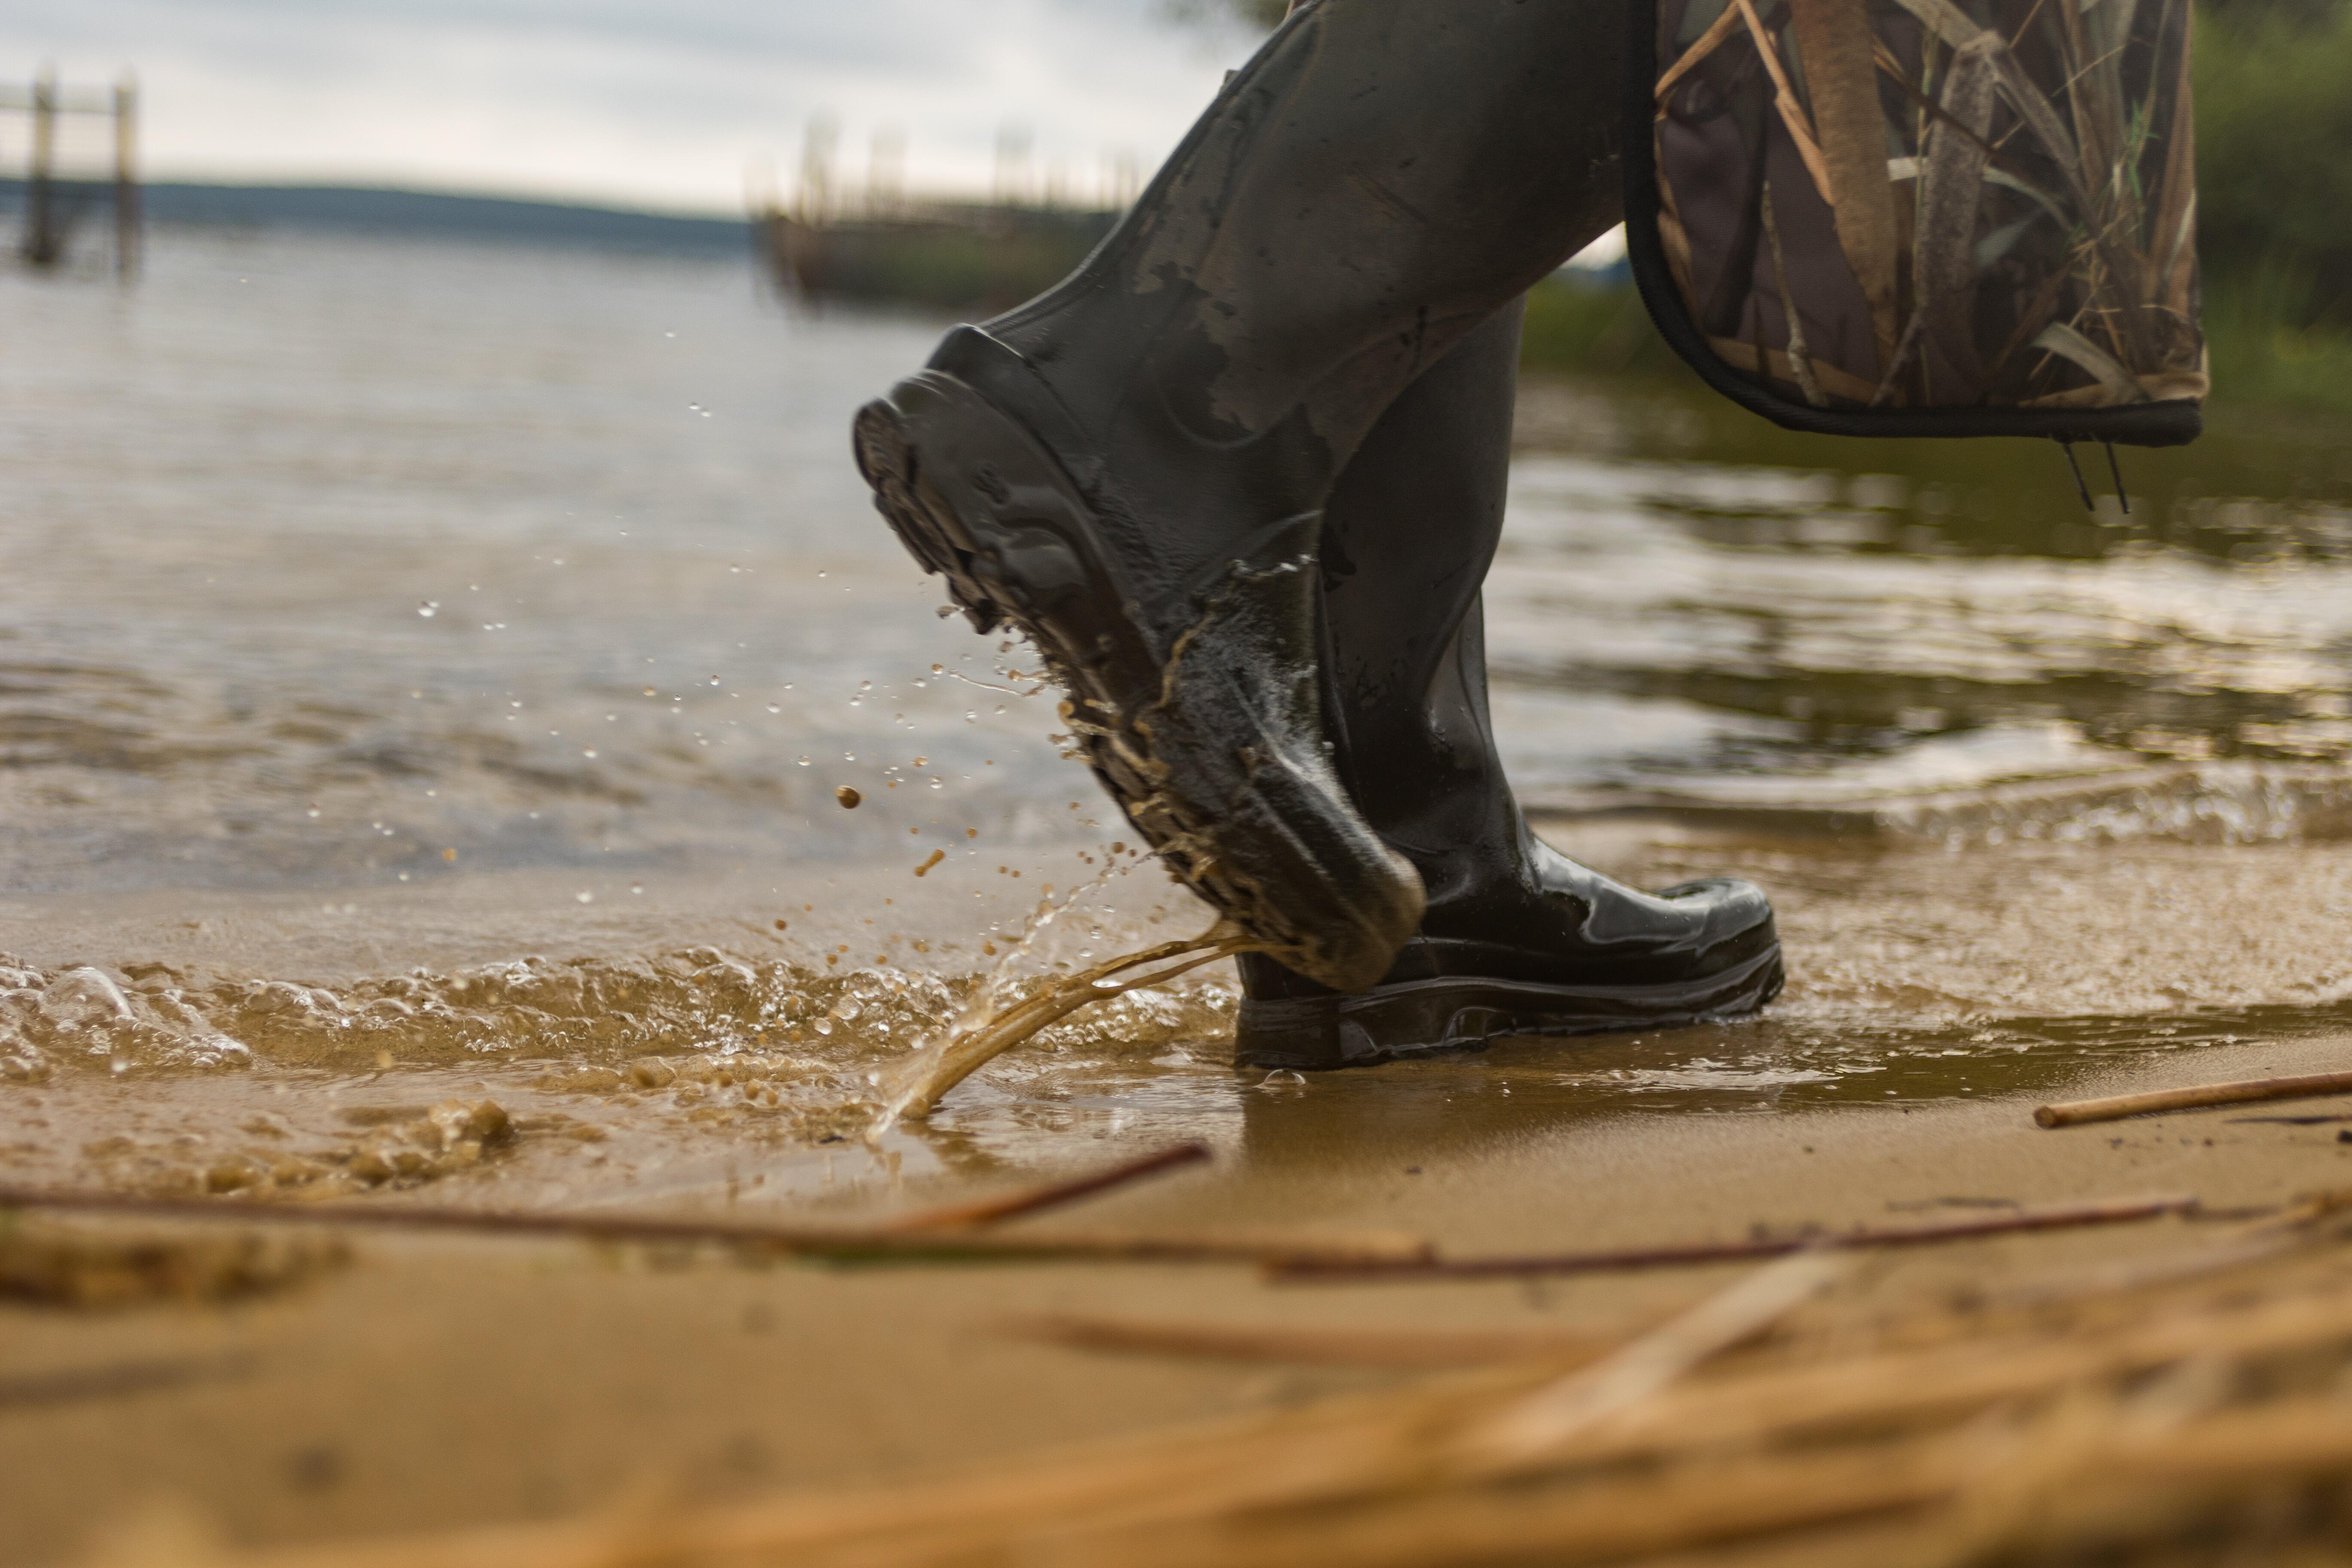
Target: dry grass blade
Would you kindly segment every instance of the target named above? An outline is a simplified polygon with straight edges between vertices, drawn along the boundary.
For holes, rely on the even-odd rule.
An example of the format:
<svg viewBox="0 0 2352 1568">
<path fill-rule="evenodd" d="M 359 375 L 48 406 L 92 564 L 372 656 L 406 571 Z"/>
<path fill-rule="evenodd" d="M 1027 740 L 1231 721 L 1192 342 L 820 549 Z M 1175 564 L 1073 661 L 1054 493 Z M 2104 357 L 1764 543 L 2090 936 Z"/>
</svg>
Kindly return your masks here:
<svg viewBox="0 0 2352 1568">
<path fill-rule="evenodd" d="M 2131 374 L 2109 353 L 2064 322 L 2052 321 L 2032 339 L 2032 346 L 2069 361 L 2092 374 L 2111 400 L 2117 403 L 2146 402 L 2148 395 Z"/>
<path fill-rule="evenodd" d="M 1655 97 L 1662 100 L 1682 78 L 1703 62 L 1742 26 L 1742 17 L 1736 7 L 1727 5 L 1709 26 L 1658 79 L 1654 89 Z"/>
<path fill-rule="evenodd" d="M 1458 1450 L 1463 1460 L 1475 1468 L 1513 1468 L 1553 1450 L 1577 1434 L 1653 1396 L 1699 1363 L 1752 1336 L 1824 1289 L 1847 1267 L 1845 1260 L 1817 1251 L 1800 1254 L 1768 1266 L 1599 1363 L 1525 1397 L 1465 1434 Z"/>
<path fill-rule="evenodd" d="M 1052 980 L 1021 1002 L 996 1011 L 969 1027 L 959 1026 L 890 1069 L 883 1081 L 884 1104 L 870 1131 L 878 1135 L 902 1118 L 924 1116 L 948 1090 L 990 1060 L 1080 1008 L 1131 990 L 1165 983 L 1202 965 L 1255 948 L 1259 944 L 1223 921 L 1200 938 L 1166 943 L 1105 962 L 1077 973 Z M 1136 976 L 1131 972 L 1155 964 L 1167 966 Z"/>
</svg>

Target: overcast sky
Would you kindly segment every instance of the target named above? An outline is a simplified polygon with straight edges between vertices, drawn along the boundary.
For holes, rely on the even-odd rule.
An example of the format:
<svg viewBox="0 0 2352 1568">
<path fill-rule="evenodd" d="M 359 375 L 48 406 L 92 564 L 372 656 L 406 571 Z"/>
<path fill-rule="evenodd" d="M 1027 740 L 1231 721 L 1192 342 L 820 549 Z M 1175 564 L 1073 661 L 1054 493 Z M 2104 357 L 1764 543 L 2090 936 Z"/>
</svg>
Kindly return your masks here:
<svg viewBox="0 0 2352 1568">
<path fill-rule="evenodd" d="M 1161 21 L 1160 0 L 0 0 L 0 76 L 27 79 L 39 62 L 54 62 L 67 82 L 100 83 L 135 68 L 143 88 L 142 148 L 149 178 L 352 183 L 486 191 L 693 210 L 740 211 L 748 162 L 767 157 L 790 188 L 809 118 L 827 112 L 840 122 L 839 178 L 858 185 L 877 129 L 903 132 L 910 187 L 986 189 L 1000 127 L 1013 121 L 1033 136 L 1032 178 L 1058 163 L 1076 194 L 1096 189 L 1108 155 L 1125 151 L 1149 171 L 1170 148 L 1251 42 Z M 21 115 L 0 119 L 0 167 L 20 167 L 26 136 Z"/>
</svg>

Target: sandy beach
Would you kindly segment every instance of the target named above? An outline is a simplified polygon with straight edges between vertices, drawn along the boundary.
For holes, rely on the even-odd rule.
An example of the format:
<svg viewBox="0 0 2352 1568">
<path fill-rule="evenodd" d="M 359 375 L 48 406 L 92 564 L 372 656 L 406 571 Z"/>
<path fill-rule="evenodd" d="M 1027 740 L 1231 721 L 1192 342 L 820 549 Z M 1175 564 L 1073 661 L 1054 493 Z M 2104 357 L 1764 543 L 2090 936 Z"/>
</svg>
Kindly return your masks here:
<svg viewBox="0 0 2352 1568">
<path fill-rule="evenodd" d="M 1746 1263 L 1516 1280 L 1298 1283 L 1235 1264 L 746 1262 L 721 1250 L 368 1232 L 282 1287 L 233 1301 L 163 1301 L 88 1312 L 16 1303 L 0 1308 L 0 1465 L 13 1479 L 0 1554 L 31 1564 L 78 1563 L 105 1531 L 142 1518 L 194 1519 L 233 1543 L 311 1542 L 729 1500 L 921 1476 L 1435 1375 L 1428 1367 L 1329 1364 L 1293 1345 L 1263 1357 L 1084 1348 L 1038 1336 L 1040 1316 L 1103 1320 L 1131 1328 L 1328 1330 L 1343 1347 L 1376 1329 L 1412 1342 L 1470 1331 L 1547 1330 L 1599 1346 L 1621 1341 L 1738 1279 Z M 1604 1086 L 1703 1052 L 1669 1036 L 1515 1043 L 1484 1054 L 1235 1089 L 1214 1128 L 1214 1160 L 1003 1228 L 1309 1238 L 1406 1234 L 1456 1258 L 1642 1247 L 1921 1223 L 2074 1200 L 2184 1193 L 2205 1205 L 2200 1215 L 1872 1253 L 1839 1292 L 1845 1306 L 1980 1298 L 2212 1247 L 2254 1214 L 2352 1182 L 2342 1100 L 2243 1107 L 2044 1131 L 2030 1114 L 2043 1099 L 2340 1068 L 2350 1036 L 2316 1022 L 2289 1036 L 2156 1050 L 2151 1037 L 2025 1053 L 1990 1068 L 1981 1055 L 1914 1062 L 1899 1090 L 1750 1099 L 1685 1094 L 1670 1109 Z M 1795 1016 L 1895 889 L 1942 923 L 1903 966 L 1885 954 L 1881 980 L 1932 989 L 1931 962 L 1978 966 L 2010 943 L 2044 944 L 2043 984 L 2132 984 L 2135 963 L 2192 976 L 2200 931 L 2108 899 L 2074 910 L 2063 952 L 2043 902 L 1986 920 L 1964 884 L 1984 863 L 1932 854 L 1837 860 L 1790 908 Z M 1129 1126 L 1029 1137 L 981 1162 L 957 1161 L 788 1194 L 646 1175 L 638 1211 L 850 1225 L 1086 1172 L 1169 1141 L 1147 1115 Z M 2334 874 L 2325 856 L 2205 851 L 2208 912 Z M 2213 962 L 2243 978 L 2308 947 L 2307 927 L 2238 921 L 2239 946 Z M 190 1241 L 218 1233 L 208 1226 L 30 1216 L 28 1234 Z M 2119 869 L 2079 850 L 2011 868 L 2010 885 L 2067 874 L 2093 888 Z M 1644 869 L 1691 849 L 1687 835 L 1627 835 L 1608 831 Z M 581 1115 L 644 1119 L 643 1091 L 569 1098 Z M 2184 848 L 2167 883 L 2185 890 L 2199 854 Z M 464 1202 L 499 1207 L 501 1188 L 473 1184 Z M 552 1162 L 527 1135 L 509 1160 Z"/>
</svg>

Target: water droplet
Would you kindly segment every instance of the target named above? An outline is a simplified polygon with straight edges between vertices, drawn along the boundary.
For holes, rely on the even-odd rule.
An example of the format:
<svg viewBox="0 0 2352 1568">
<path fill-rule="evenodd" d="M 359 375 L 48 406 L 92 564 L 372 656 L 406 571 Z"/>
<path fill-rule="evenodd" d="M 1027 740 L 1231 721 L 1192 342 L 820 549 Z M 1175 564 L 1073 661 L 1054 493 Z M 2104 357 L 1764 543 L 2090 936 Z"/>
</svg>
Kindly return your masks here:
<svg viewBox="0 0 2352 1568">
<path fill-rule="evenodd" d="M 320 808 L 313 806 L 307 809 L 306 816 L 310 818 L 315 819 L 321 817 L 321 812 Z"/>
<path fill-rule="evenodd" d="M 583 757 L 591 759 L 596 758 L 598 753 L 595 748 L 585 748 L 583 752 Z"/>
<path fill-rule="evenodd" d="M 437 602 L 427 600 L 420 602 L 417 613 L 422 618 L 433 618 L 439 608 Z"/>
<path fill-rule="evenodd" d="M 720 677 L 714 675 L 709 679 L 709 684 L 714 688 L 721 684 Z"/>
<path fill-rule="evenodd" d="M 862 803 L 862 794 L 853 787 L 845 784 L 837 787 L 835 793 L 837 801 L 845 809 L 855 809 Z"/>
<path fill-rule="evenodd" d="M 780 705 L 773 703 L 767 704 L 767 711 L 772 714 L 777 714 L 781 713 L 781 709 Z"/>
<path fill-rule="evenodd" d="M 1286 1069 L 1276 1069 L 1267 1073 L 1258 1087 L 1273 1089 L 1304 1089 L 1307 1085 L 1307 1081 L 1303 1075 L 1294 1070 Z"/>
<path fill-rule="evenodd" d="M 576 901 L 584 905 L 593 902 L 593 893 L 588 890 L 582 890 L 574 895 Z"/>
</svg>

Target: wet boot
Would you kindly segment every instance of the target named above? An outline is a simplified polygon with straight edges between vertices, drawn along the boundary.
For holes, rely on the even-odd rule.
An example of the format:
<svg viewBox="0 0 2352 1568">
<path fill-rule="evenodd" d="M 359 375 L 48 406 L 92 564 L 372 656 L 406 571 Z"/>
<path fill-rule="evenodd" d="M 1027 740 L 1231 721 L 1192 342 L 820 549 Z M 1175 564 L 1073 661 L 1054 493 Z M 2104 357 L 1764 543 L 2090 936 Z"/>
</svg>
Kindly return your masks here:
<svg viewBox="0 0 2352 1568">
<path fill-rule="evenodd" d="M 1426 891 L 1423 921 L 1375 987 L 1344 994 L 1263 955 L 1244 954 L 1236 1057 L 1244 1065 L 1329 1068 L 1496 1038 L 1655 1026 L 1753 1011 L 1780 991 L 1783 974 L 1771 910 L 1762 892 L 1746 882 L 1709 879 L 1644 895 L 1561 858 L 1531 834 L 1506 781 L 1489 721 L 1479 593 L 1504 518 L 1521 309 L 1513 305 L 1461 343 L 1392 405 L 1327 499 L 1323 568 L 1327 634 L 1326 699 L 1335 770 L 1370 826 L 1414 864 Z"/>
<path fill-rule="evenodd" d="M 1065 717 L 1102 783 L 1175 872 L 1298 973 L 1340 991 L 1374 984 L 1421 923 L 1424 893 L 1415 868 L 1368 826 L 1330 766 L 1320 710 L 1318 566 L 1325 493 L 1383 409 L 1460 338 L 1616 220 L 1616 135 L 1626 8 L 1599 0 L 1317 0 L 1294 15 L 1226 88 L 1118 227 L 1070 279 L 1026 307 L 946 339 L 926 369 L 859 413 L 856 456 L 888 522 L 983 631 L 1009 623 L 1032 639 L 1069 697 Z"/>
</svg>

